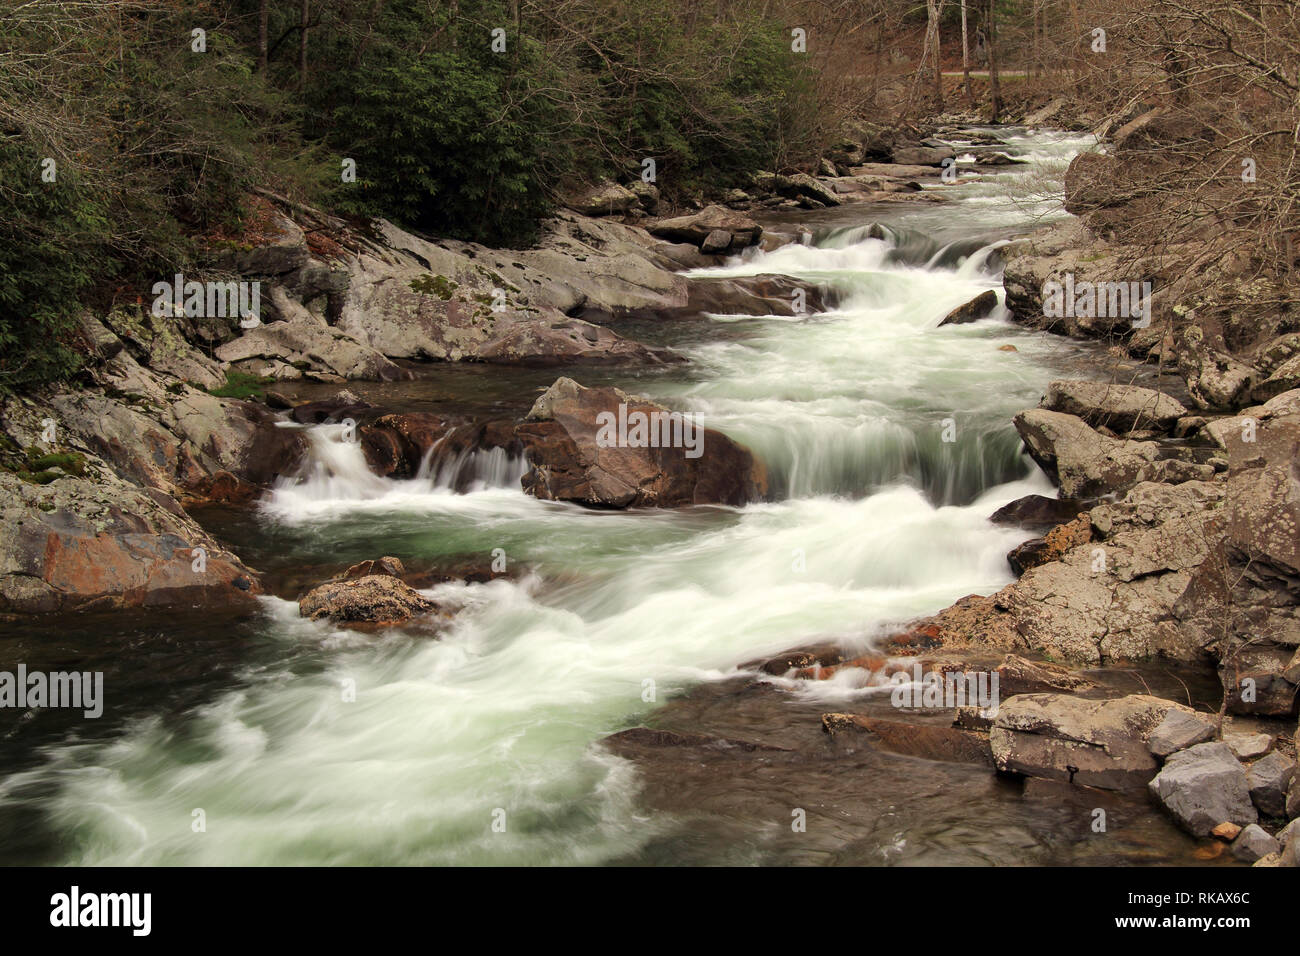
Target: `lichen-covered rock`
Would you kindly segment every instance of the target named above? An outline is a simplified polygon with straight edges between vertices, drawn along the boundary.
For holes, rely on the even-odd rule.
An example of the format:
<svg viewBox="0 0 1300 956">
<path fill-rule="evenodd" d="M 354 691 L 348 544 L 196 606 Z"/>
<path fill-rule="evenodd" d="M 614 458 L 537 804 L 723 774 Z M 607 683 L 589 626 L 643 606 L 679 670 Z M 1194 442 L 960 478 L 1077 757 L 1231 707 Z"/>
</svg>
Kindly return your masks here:
<svg viewBox="0 0 1300 956">
<path fill-rule="evenodd" d="M 1187 709 L 1171 701 L 1144 695 L 1133 695 L 1119 699 L 1098 701 L 1057 694 L 1020 694 L 1001 703 L 990 732 L 990 743 L 997 767 L 1005 771 L 1116 790 L 1145 786 L 1159 769 L 1147 746 L 1147 738 L 1171 710 Z"/>
<path fill-rule="evenodd" d="M 248 606 L 261 589 L 257 576 L 211 538 L 168 495 L 155 489 L 134 486 L 117 477 L 103 460 L 88 457 L 86 477 L 67 476 L 36 485 L 0 471 L 0 612 L 30 613 L 175 605 L 214 607 Z"/>
<path fill-rule="evenodd" d="M 435 610 L 437 606 L 398 578 L 387 574 L 373 574 L 324 584 L 302 597 L 298 603 L 301 616 L 314 620 L 325 618 L 337 623 L 388 626 L 401 624 L 415 617 Z"/>
<path fill-rule="evenodd" d="M 1105 426 L 1116 432 L 1152 429 L 1168 431 L 1189 412 L 1181 403 L 1156 390 L 1138 386 L 1088 381 L 1053 381 L 1040 406 L 1049 410 L 1077 416 L 1092 426 Z"/>
</svg>

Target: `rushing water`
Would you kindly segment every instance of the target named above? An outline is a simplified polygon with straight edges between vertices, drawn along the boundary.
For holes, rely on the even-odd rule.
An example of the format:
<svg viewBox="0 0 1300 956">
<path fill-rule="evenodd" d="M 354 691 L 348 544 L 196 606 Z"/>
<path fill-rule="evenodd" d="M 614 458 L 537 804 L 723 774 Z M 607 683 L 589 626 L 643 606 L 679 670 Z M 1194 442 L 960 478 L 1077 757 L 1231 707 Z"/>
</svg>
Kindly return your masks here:
<svg viewBox="0 0 1300 956">
<path fill-rule="evenodd" d="M 610 513 L 533 500 L 518 490 L 523 463 L 483 452 L 403 482 L 377 478 L 331 425 L 313 429 L 311 475 L 262 501 L 245 555 L 255 567 L 333 565 L 388 553 L 422 564 L 503 553 L 513 574 L 480 584 L 445 583 L 429 593 L 458 612 L 441 639 L 395 631 L 372 637 L 301 620 L 293 602 L 268 596 L 256 621 L 218 627 L 240 650 L 206 673 L 188 672 L 169 698 L 121 666 L 108 681 L 109 707 L 122 686 L 140 693 L 124 722 L 48 732 L 0 784 L 0 828 L 27 834 L 8 855 L 76 863 L 238 864 L 243 863 L 577 863 L 775 860 L 750 844 L 740 856 L 675 812 L 647 812 L 637 769 L 597 744 L 603 736 L 650 719 L 658 707 L 694 687 L 726 684 L 740 663 L 817 639 L 867 640 L 881 629 L 1010 580 L 1004 554 L 1026 535 L 987 522 L 994 508 L 1023 494 L 1051 491 L 1020 454 L 1010 414 L 1033 403 L 1074 346 L 1017 329 L 1001 318 L 938 329 L 944 314 L 986 289 L 1000 289 L 996 248 L 1006 236 L 1044 216 L 1059 215 L 1059 171 L 1084 139 L 1041 133 L 1012 140 L 1036 165 L 954 187 L 954 203 L 840 210 L 820 216 L 815 242 L 737 258 L 711 275 L 785 273 L 838 290 L 836 310 L 795 319 L 717 316 L 658 333 L 690 356 L 690 367 L 631 384 L 748 444 L 769 464 L 775 500 L 746 507 Z M 218 637 L 177 618 L 167 654 L 191 638 L 208 654 Z M 923 788 L 916 768 L 894 779 L 901 790 Z M 125 635 L 119 654 L 129 656 L 144 639 Z M 886 238 L 872 238 L 866 226 L 883 217 Z M 192 828 L 196 809 L 206 816 L 206 833 Z M 941 821 L 959 810 L 930 807 Z"/>
</svg>

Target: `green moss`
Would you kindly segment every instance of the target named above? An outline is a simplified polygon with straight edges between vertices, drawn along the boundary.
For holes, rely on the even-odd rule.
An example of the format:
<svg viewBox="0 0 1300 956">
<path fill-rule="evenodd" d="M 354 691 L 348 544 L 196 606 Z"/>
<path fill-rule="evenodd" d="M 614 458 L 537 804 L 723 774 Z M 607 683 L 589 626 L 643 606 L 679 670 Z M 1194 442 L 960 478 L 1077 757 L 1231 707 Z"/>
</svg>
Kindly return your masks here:
<svg viewBox="0 0 1300 956">
<path fill-rule="evenodd" d="M 0 471 L 8 472 L 28 483 L 44 485 L 64 476 L 84 477 L 87 473 L 87 463 L 83 454 L 75 452 L 47 453 L 34 446 L 20 451 L 14 441 L 6 436 L 0 443 Z"/>
<path fill-rule="evenodd" d="M 228 370 L 226 384 L 217 388 L 208 390 L 209 394 L 218 397 L 263 401 L 265 397 L 265 391 L 264 386 L 274 381 L 271 377 L 258 376 L 234 370 Z"/>
<path fill-rule="evenodd" d="M 428 274 L 410 281 L 410 288 L 415 292 L 423 295 L 427 294 L 436 295 L 441 299 L 445 301 L 450 299 L 459 284 L 445 276 Z"/>
</svg>

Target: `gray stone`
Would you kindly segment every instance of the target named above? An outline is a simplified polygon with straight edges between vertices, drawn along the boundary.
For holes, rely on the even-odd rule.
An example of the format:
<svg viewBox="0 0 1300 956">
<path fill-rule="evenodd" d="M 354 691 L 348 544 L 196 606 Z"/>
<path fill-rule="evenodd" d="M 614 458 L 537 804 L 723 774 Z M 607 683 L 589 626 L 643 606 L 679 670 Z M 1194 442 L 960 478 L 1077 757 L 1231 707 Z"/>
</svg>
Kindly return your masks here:
<svg viewBox="0 0 1300 956">
<path fill-rule="evenodd" d="M 722 229 L 714 229 L 700 244 L 700 252 L 707 254 L 725 253 L 730 247 L 732 242 L 732 233 Z"/>
<path fill-rule="evenodd" d="M 1267 754 L 1273 748 L 1273 739 L 1269 734 L 1259 733 L 1255 734 L 1229 734 L 1224 736 L 1224 742 L 1228 744 L 1238 758 L 1242 760 L 1250 760 Z"/>
<path fill-rule="evenodd" d="M 1227 745 L 1221 742 L 1210 742 L 1196 745 L 1172 755 L 1158 774 L 1150 781 L 1149 790 L 1165 807 L 1178 823 L 1194 835 L 1205 837 L 1220 823 L 1226 821 L 1244 826 L 1257 821 L 1258 815 L 1250 797 L 1245 770 Z"/>
<path fill-rule="evenodd" d="M 1215 736 L 1215 726 L 1210 720 L 1196 713 L 1183 710 L 1171 710 L 1157 728 L 1153 731 L 1148 739 L 1149 750 L 1156 756 L 1163 759 L 1176 752 L 1210 740 Z"/>
<path fill-rule="evenodd" d="M 1295 769 L 1294 761 L 1278 752 L 1274 752 L 1249 766 L 1247 775 L 1251 798 L 1262 814 L 1272 817 L 1282 817 L 1285 813 L 1286 793 Z"/>
<path fill-rule="evenodd" d="M 1245 862 L 1252 863 L 1272 853 L 1278 852 L 1281 848 L 1278 841 L 1257 824 L 1251 824 L 1243 829 L 1231 846 L 1231 851 L 1234 857 Z"/>
<path fill-rule="evenodd" d="M 1076 381 L 1055 381 L 1050 383 L 1047 395 L 1041 404 L 1043 408 L 1077 416 L 1093 426 L 1104 425 L 1117 432 L 1144 429 L 1170 430 L 1188 411 L 1181 403 L 1156 390 L 1137 386 L 1098 382 Z"/>
<path fill-rule="evenodd" d="M 1147 735 L 1161 723 L 1169 711 L 1183 706 L 1167 700 L 1138 694 L 1114 700 L 1089 700 L 1061 694 L 1018 694 L 1000 704 L 990 735 L 990 744 L 997 767 L 1001 770 L 1107 789 L 1124 789 L 1144 786 L 1159 769 L 1146 744 Z"/>
</svg>

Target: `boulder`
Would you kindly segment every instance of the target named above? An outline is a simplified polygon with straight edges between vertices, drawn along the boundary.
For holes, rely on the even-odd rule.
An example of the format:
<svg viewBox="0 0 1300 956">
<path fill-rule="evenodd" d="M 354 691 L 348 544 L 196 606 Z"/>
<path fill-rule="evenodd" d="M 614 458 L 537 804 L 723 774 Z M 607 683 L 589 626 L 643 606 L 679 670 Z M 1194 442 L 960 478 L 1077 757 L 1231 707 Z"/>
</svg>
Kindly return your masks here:
<svg viewBox="0 0 1300 956">
<path fill-rule="evenodd" d="M 1211 565 L 1205 560 L 1222 539 L 1221 514 L 1214 506 L 1225 497 L 1221 483 L 1189 482 L 1175 486 L 1150 483 L 1135 485 L 1123 500 L 1097 505 L 1089 514 L 1095 540 L 1067 552 L 1061 559 L 1034 568 L 989 599 L 997 621 L 1014 635 L 1013 644 L 1068 661 L 1097 665 L 1108 661 L 1157 657 L 1204 662 L 1222 635 L 1223 597 Z"/>
<path fill-rule="evenodd" d="M 1138 386 L 1086 381 L 1055 381 L 1049 384 L 1048 393 L 1039 406 L 1053 411 L 1076 416 L 1093 426 L 1105 426 L 1116 432 L 1153 429 L 1168 432 L 1189 412 L 1181 403 L 1158 391 Z"/>
<path fill-rule="evenodd" d="M 988 518 L 993 524 L 1021 527 L 1032 530 L 1046 531 L 1071 521 L 1089 506 L 1086 502 L 1075 499 L 1050 498 L 1039 495 L 1029 495 L 1016 500 L 1000 508 Z"/>
<path fill-rule="evenodd" d="M 537 401 L 516 434 L 525 448 L 530 468 L 523 480 L 524 491 L 542 499 L 574 501 L 592 506 L 622 508 L 637 506 L 671 507 L 709 503 L 741 505 L 766 495 L 766 471 L 750 451 L 721 433 L 645 399 L 634 398 L 615 388 L 586 388 L 569 378 L 560 378 Z"/>
<path fill-rule="evenodd" d="M 1236 733 L 1225 735 L 1223 740 L 1232 750 L 1235 756 L 1242 760 L 1251 760 L 1265 755 L 1273 748 L 1273 739 L 1270 735 L 1261 733 L 1255 734 Z"/>
<path fill-rule="evenodd" d="M 387 574 L 374 574 L 361 577 L 323 584 L 302 597 L 299 602 L 300 615 L 315 621 L 324 618 L 336 623 L 387 626 L 402 624 L 414 617 L 435 610 L 437 606 L 397 578 Z"/>
<path fill-rule="evenodd" d="M 689 314 L 707 313 L 723 315 L 773 315 L 790 316 L 826 312 L 832 307 L 833 299 L 826 290 L 791 276 L 771 274 L 761 274 L 753 276 L 721 277 L 704 277 L 693 279 L 689 287 L 689 298 L 684 311 Z"/>
<path fill-rule="evenodd" d="M 1113 700 L 1089 700 L 1058 694 L 1021 694 L 1004 701 L 998 710 L 990 736 L 990 744 L 998 770 L 1115 790 L 1135 788 L 1147 784 L 1157 772 L 1158 764 L 1147 748 L 1147 736 L 1161 723 L 1170 710 L 1183 707 L 1173 702 L 1139 694 Z"/>
<path fill-rule="evenodd" d="M 1148 737 L 1148 747 L 1154 756 L 1163 759 L 1178 751 L 1213 739 L 1217 733 L 1214 721 L 1197 713 L 1184 710 L 1171 710 Z"/>
<path fill-rule="evenodd" d="M 965 304 L 950 311 L 939 324 L 940 327 L 948 325 L 971 323 L 987 317 L 996 309 L 999 303 L 996 293 L 992 290 L 986 290 Z"/>
<path fill-rule="evenodd" d="M 84 478 L 68 474 L 39 485 L 0 470 L 0 613 L 40 613 L 164 606 L 252 608 L 252 598 L 262 591 L 257 575 L 205 533 L 170 496 L 156 489 L 138 487 L 121 480 L 103 460 L 85 455 Z"/>
<path fill-rule="evenodd" d="M 956 154 L 953 149 L 946 147 L 935 147 L 914 146 L 894 148 L 892 157 L 894 164 L 908 166 L 938 167 L 942 165 L 945 160 L 955 160 Z"/>
<path fill-rule="evenodd" d="M 1031 457 L 1060 487 L 1063 497 L 1097 497 L 1123 491 L 1142 481 L 1160 481 L 1174 484 L 1194 480 L 1209 480 L 1216 472 L 1211 465 L 1184 461 L 1177 458 L 1162 458 L 1162 449 L 1155 443 L 1116 439 L 1102 435 L 1077 416 L 1041 409 L 1031 409 L 1017 414 L 1013 421 Z"/>
<path fill-rule="evenodd" d="M 1258 402 L 1265 402 L 1285 392 L 1300 388 L 1300 355 L 1295 355 L 1283 362 L 1254 387 L 1251 394 L 1252 400 Z"/>
<path fill-rule="evenodd" d="M 1277 840 L 1256 823 L 1252 823 L 1244 828 L 1233 842 L 1231 848 L 1232 855 L 1237 859 L 1248 863 L 1252 863 L 1270 854 L 1279 852 L 1281 847 Z"/>
<path fill-rule="evenodd" d="M 790 176 L 775 175 L 773 182 L 774 191 L 781 195 L 799 199 L 809 199 L 826 206 L 838 206 L 841 201 L 833 189 L 806 173 L 800 173 Z"/>
<path fill-rule="evenodd" d="M 724 231 L 731 235 L 730 250 L 737 251 L 757 243 L 762 233 L 762 227 L 748 216 L 720 205 L 709 205 L 699 212 L 690 215 L 656 221 L 648 224 L 646 228 L 649 234 L 676 242 L 687 242 L 700 247 L 716 229 Z"/>
<path fill-rule="evenodd" d="M 1178 370 L 1186 381 L 1189 394 L 1199 408 L 1209 410 L 1230 410 L 1241 407 L 1250 401 L 1257 379 L 1256 370 L 1206 342 L 1203 331 L 1199 326 L 1191 325 L 1182 330 L 1177 349 Z"/>
<path fill-rule="evenodd" d="M 1251 800 L 1264 816 L 1281 818 L 1285 816 L 1287 790 L 1295 773 L 1295 761 L 1278 752 L 1273 752 L 1251 764 L 1246 773 Z"/>
<path fill-rule="evenodd" d="M 609 181 L 605 181 L 589 188 L 570 198 L 566 203 L 569 208 L 582 215 L 591 216 L 604 216 L 625 214 L 632 208 L 640 206 L 642 200 L 633 191 L 625 187 Z"/>
<path fill-rule="evenodd" d="M 1221 742 L 1206 742 L 1173 754 L 1150 783 L 1149 790 L 1164 806 L 1179 824 L 1194 835 L 1202 837 L 1208 836 L 1214 827 L 1225 820 L 1244 826 L 1257 822 L 1257 812 L 1251 800 L 1245 770 L 1227 745 Z"/>
</svg>

